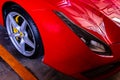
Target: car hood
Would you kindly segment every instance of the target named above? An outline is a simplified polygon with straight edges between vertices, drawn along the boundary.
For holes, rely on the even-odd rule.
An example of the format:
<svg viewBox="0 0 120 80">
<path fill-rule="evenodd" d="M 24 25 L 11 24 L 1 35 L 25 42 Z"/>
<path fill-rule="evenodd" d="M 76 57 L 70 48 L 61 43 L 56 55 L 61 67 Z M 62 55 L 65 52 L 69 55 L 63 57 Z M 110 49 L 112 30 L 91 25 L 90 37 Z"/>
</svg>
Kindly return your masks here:
<svg viewBox="0 0 120 80">
<path fill-rule="evenodd" d="M 84 29 L 95 36 L 104 41 L 107 43 L 113 44 L 111 43 L 118 43 L 120 42 L 120 38 L 118 37 L 120 33 L 120 27 L 113 22 L 112 19 L 108 18 L 109 17 L 105 15 L 97 9 L 83 2 L 80 1 L 82 0 L 70 0 L 67 4 L 60 6 L 59 9 L 70 19 L 76 24 L 80 26 L 79 27 Z"/>
</svg>

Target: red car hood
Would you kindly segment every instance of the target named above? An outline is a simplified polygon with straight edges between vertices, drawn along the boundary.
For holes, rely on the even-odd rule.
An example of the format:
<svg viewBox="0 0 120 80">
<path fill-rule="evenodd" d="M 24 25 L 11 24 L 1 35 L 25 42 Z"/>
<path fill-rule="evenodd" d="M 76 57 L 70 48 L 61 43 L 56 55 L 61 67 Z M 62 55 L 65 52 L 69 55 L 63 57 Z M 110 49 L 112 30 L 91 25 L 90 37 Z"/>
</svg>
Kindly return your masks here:
<svg viewBox="0 0 120 80">
<path fill-rule="evenodd" d="M 115 24 L 111 19 L 112 18 L 107 18 L 110 17 L 104 14 L 98 9 L 92 6 L 88 5 L 89 3 L 82 2 L 82 0 L 67 0 L 70 2 L 68 2 L 64 5 L 60 6 L 60 8 L 59 9 L 68 17 L 75 23 L 81 27 L 79 28 L 82 28 L 88 31 L 90 33 L 95 35 L 93 36 L 95 36 L 104 41 L 107 43 L 111 44 L 114 43 L 119 43 L 120 41 L 120 37 L 118 37 L 120 33 L 120 27 Z M 90 0 L 86 0 L 84 1 L 88 1 Z"/>
</svg>

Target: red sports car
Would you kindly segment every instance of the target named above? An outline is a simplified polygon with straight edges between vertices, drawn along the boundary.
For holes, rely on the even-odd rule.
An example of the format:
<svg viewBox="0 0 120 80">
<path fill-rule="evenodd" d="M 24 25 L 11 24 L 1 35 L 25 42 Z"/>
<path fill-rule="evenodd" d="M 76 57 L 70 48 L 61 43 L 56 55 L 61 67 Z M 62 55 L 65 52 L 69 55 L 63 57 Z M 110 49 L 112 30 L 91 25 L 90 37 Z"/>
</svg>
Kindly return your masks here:
<svg viewBox="0 0 120 80">
<path fill-rule="evenodd" d="M 30 0 L 1 0 L 0 5 L 0 21 L 1 25 L 5 26 L 6 28 L 11 41 L 17 50 L 23 55 L 30 58 L 33 58 L 44 55 L 43 61 L 50 66 L 68 75 L 70 75 L 77 78 L 82 80 L 93 79 L 101 79 L 107 77 L 119 71 L 120 69 L 120 36 L 119 38 L 120 32 L 120 1 L 118 0 L 34 0 L 36 1 Z"/>
</svg>

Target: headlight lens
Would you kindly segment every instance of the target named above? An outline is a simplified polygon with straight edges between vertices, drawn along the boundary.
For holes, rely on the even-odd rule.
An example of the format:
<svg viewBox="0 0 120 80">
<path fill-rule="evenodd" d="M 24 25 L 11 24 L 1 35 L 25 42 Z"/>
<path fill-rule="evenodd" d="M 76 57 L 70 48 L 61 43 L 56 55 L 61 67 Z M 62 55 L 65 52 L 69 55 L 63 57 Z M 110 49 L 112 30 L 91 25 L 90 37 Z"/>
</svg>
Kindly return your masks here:
<svg viewBox="0 0 120 80">
<path fill-rule="evenodd" d="M 79 27 L 75 24 L 68 18 L 62 13 L 57 11 L 54 11 L 56 15 L 58 15 L 68 26 L 83 42 L 88 46 L 91 51 L 95 52 L 100 55 L 111 55 L 111 50 L 108 45 L 97 38 L 83 29 Z"/>
<path fill-rule="evenodd" d="M 92 40 L 91 39 L 89 46 L 90 49 L 95 52 L 105 53 L 106 51 L 104 45 L 103 45 L 100 43 L 96 41 Z"/>
</svg>

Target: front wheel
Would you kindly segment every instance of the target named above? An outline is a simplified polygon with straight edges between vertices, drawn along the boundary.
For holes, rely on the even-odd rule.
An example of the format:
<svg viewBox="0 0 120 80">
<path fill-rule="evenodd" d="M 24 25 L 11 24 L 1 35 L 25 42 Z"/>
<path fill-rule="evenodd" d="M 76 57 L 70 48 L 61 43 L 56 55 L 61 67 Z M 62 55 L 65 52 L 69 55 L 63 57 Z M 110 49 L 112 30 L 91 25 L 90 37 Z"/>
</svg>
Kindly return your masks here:
<svg viewBox="0 0 120 80">
<path fill-rule="evenodd" d="M 4 13 L 4 17 L 5 25 L 7 29 L 7 31 L 11 41 L 17 50 L 23 55 L 30 58 L 33 58 L 38 56 L 38 54 L 42 55 L 43 53 L 43 47 L 41 39 L 37 28 L 33 20 L 32 19 L 24 9 L 17 5 L 12 5 L 10 6 L 6 8 L 5 7 Z"/>
</svg>

